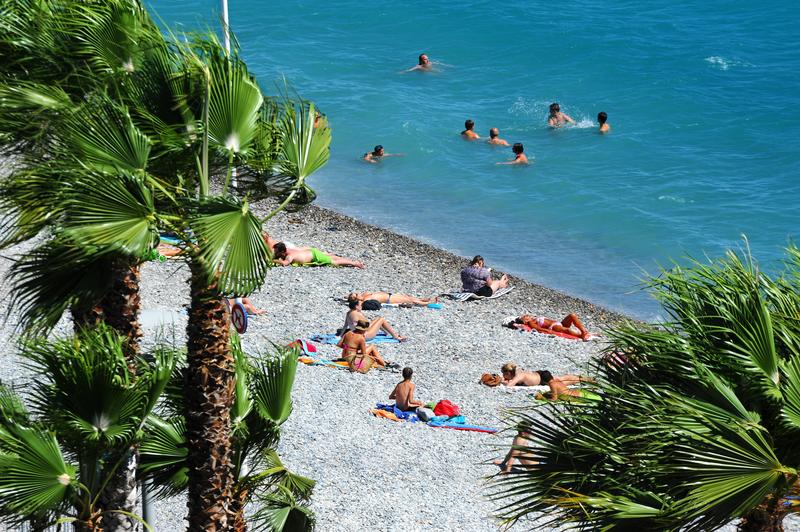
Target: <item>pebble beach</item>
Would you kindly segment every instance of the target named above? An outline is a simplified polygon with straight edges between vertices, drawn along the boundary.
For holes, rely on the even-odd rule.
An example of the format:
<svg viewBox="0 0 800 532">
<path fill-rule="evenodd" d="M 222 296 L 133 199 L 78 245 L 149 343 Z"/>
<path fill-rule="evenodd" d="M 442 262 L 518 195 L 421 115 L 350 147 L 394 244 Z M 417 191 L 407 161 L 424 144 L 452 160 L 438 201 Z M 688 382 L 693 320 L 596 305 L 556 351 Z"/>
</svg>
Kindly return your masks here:
<svg viewBox="0 0 800 532">
<path fill-rule="evenodd" d="M 504 453 L 514 435 L 506 430 L 495 435 L 433 428 L 421 423 L 398 423 L 372 416 L 368 411 L 378 402 L 384 402 L 401 377 L 398 371 L 374 370 L 362 375 L 339 368 L 299 365 L 293 392 L 294 411 L 283 427 L 279 453 L 285 464 L 294 472 L 317 480 L 312 500 L 319 530 L 497 530 L 499 522 L 491 516 L 499 504 L 487 499 L 487 480 L 499 470 L 490 462 Z M 442 298 L 443 308 L 384 308 L 366 315 L 385 317 L 408 342 L 378 346 L 385 359 L 413 368 L 418 398 L 428 402 L 447 398 L 458 405 L 469 423 L 503 429 L 507 409 L 533 404 L 528 392 L 483 387 L 477 382 L 483 372 L 497 372 L 503 363 L 512 361 L 527 369 L 548 369 L 555 374 L 584 373 L 588 360 L 602 349 L 603 338 L 585 342 L 514 331 L 501 326 L 505 318 L 527 313 L 558 317 L 576 311 L 591 332 L 626 319 L 593 304 L 512 277 L 513 292 L 498 299 L 461 303 Z M 274 237 L 364 261 L 366 269 L 277 267 L 271 270 L 261 290 L 251 295 L 251 301 L 268 313 L 251 317 L 242 344 L 251 354 L 268 350 L 271 342 L 282 344 L 317 333 L 333 332 L 342 325 L 347 308 L 341 299 L 351 290 L 382 290 L 424 296 L 447 293 L 460 289 L 459 272 L 469 260 L 314 205 L 297 212 L 285 212 L 271 219 L 266 229 Z M 186 322 L 184 308 L 188 303 L 188 269 L 178 260 L 145 263 L 142 273 L 142 305 L 146 345 L 166 336 L 183 345 Z M 12 313 L 2 326 L 0 380 L 22 389 L 30 376 L 20 364 L 12 337 L 16 318 Z M 177 498 L 155 503 L 151 523 L 157 532 L 185 530 L 185 500 Z M 335 358 L 340 350 L 333 346 L 316 344 L 324 358 Z M 64 319 L 54 334 L 69 333 L 70 323 Z M 174 317 L 174 327 L 164 327 L 164 315 Z M 3 260 L 0 274 L 6 274 L 11 261 Z"/>
</svg>

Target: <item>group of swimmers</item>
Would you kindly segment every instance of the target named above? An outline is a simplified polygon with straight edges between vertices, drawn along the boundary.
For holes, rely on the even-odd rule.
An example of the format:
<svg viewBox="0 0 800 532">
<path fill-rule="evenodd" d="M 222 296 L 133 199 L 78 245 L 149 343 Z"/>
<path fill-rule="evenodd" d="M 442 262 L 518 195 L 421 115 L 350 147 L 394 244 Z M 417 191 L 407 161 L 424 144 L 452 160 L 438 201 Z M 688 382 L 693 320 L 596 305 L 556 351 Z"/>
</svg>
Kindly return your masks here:
<svg viewBox="0 0 800 532">
<path fill-rule="evenodd" d="M 568 124 L 575 124 L 575 120 L 565 113 L 561 111 L 559 103 L 555 102 L 549 106 L 548 125 L 553 128 L 559 128 Z M 513 143 L 512 150 L 515 156 L 513 160 L 495 163 L 499 165 L 525 165 L 529 164 L 528 158 L 524 153 L 523 143 Z M 384 157 L 404 155 L 386 153 L 382 145 L 377 145 L 372 152 L 364 153 L 363 160 L 372 163 L 376 163 Z M 418 71 L 423 72 L 429 72 L 434 70 L 434 64 L 429 58 L 427 54 L 419 54 L 418 64 L 410 68 L 406 72 Z M 474 120 L 466 119 L 464 129 L 461 133 L 462 138 L 469 141 L 474 141 L 482 138 L 474 131 L 475 125 Z M 508 147 L 509 143 L 499 137 L 500 133 L 498 128 L 492 127 L 489 131 L 489 139 L 487 143 L 491 145 Z M 611 129 L 606 112 L 599 112 L 597 116 L 598 128 L 599 133 L 604 134 L 608 133 Z"/>
</svg>

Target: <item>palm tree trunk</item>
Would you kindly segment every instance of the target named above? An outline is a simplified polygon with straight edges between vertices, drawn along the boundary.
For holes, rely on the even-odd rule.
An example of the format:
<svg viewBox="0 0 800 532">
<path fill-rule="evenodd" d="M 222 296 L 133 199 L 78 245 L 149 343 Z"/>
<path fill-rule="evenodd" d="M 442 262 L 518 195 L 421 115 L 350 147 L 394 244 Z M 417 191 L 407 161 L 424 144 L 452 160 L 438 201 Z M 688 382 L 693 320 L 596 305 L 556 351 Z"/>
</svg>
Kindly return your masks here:
<svg viewBox="0 0 800 532">
<path fill-rule="evenodd" d="M 248 491 L 247 489 L 243 489 L 235 493 L 232 503 L 232 510 L 235 514 L 233 526 L 234 532 L 247 532 L 247 524 L 244 513 Z"/>
<path fill-rule="evenodd" d="M 783 532 L 784 528 L 783 523 L 786 513 L 776 509 L 775 504 L 765 505 L 761 504 L 743 516 L 737 526 L 738 532 Z"/>
<path fill-rule="evenodd" d="M 111 285 L 99 305 L 103 321 L 126 338 L 124 346 L 130 374 L 136 374 L 136 362 L 139 352 L 139 339 L 143 336 L 138 318 L 141 304 L 140 289 L 140 264 L 121 259 L 114 262 L 111 274 Z M 138 447 L 132 446 L 119 455 L 111 457 L 110 461 L 114 463 L 121 458 L 122 462 L 104 489 L 98 502 L 102 510 L 121 510 L 133 514 L 138 514 L 138 494 L 136 473 L 138 461 Z M 104 513 L 103 518 L 104 527 L 111 531 L 134 532 L 141 530 L 140 521 L 119 513 Z"/>
<path fill-rule="evenodd" d="M 201 267 L 194 262 L 190 262 L 191 278 L 191 304 L 187 329 L 188 352 L 187 357 L 188 366 L 184 391 L 186 408 L 188 464 L 188 512 L 189 530 L 216 532 L 231 530 L 235 517 L 231 507 L 233 488 L 230 410 L 233 404 L 235 380 L 234 359 L 230 346 L 229 313 L 226 305 L 214 288 L 208 288 L 208 279 Z"/>
</svg>

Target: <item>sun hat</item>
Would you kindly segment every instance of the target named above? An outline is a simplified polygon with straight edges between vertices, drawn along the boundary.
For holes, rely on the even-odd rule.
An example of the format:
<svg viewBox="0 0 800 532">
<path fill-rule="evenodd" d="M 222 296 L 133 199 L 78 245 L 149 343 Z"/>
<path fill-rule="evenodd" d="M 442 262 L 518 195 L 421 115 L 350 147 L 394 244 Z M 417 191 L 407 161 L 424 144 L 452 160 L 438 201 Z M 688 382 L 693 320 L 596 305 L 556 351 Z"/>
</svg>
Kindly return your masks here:
<svg viewBox="0 0 800 532">
<path fill-rule="evenodd" d="M 370 322 L 366 320 L 359 320 L 356 324 L 355 330 L 361 331 L 365 331 L 369 328 Z"/>
</svg>

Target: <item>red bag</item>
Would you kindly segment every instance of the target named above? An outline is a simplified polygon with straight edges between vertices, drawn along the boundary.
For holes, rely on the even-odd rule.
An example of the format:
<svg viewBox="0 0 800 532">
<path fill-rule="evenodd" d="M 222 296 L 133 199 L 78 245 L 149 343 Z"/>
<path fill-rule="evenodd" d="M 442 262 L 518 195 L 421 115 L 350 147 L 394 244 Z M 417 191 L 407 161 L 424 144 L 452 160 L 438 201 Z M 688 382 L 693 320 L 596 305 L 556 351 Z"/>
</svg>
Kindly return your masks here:
<svg viewBox="0 0 800 532">
<path fill-rule="evenodd" d="M 460 411 L 459 407 L 448 400 L 445 399 L 440 401 L 435 405 L 434 410 L 434 414 L 437 416 L 445 416 L 452 417 L 460 415 Z"/>
</svg>

